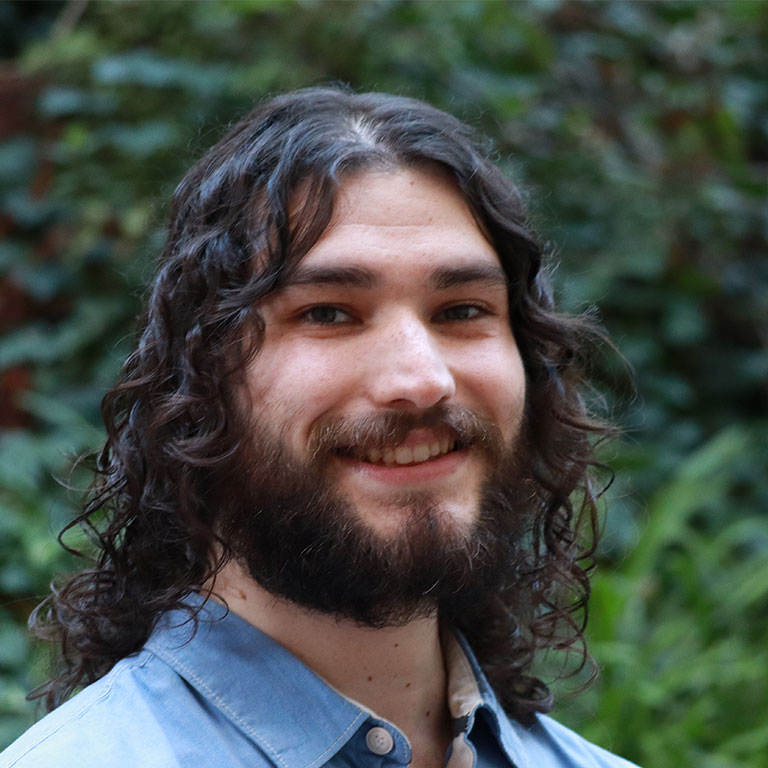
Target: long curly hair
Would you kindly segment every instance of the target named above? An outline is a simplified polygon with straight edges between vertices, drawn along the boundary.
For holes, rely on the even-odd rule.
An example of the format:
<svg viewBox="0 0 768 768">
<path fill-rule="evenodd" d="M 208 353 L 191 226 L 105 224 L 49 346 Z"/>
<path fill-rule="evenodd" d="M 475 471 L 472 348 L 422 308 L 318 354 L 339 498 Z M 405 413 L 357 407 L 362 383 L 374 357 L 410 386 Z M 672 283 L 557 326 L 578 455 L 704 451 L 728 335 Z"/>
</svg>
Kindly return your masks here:
<svg viewBox="0 0 768 768">
<path fill-rule="evenodd" d="M 140 651 L 162 612 L 183 606 L 184 597 L 208 581 L 232 555 L 220 540 L 218 561 L 212 562 L 216 509 L 207 490 L 247 439 L 233 393 L 244 368 L 256 360 L 264 329 L 258 306 L 320 237 L 331 219 L 336 195 L 346 175 L 357 171 L 439 166 L 454 179 L 483 233 L 494 247 L 508 278 L 510 318 L 527 376 L 525 446 L 531 475 L 528 514 L 533 522 L 527 554 L 500 593 L 491 594 L 458 622 L 508 713 L 526 722 L 552 707 L 550 690 L 531 668 L 541 649 L 574 650 L 582 663 L 589 657 L 583 640 L 591 563 L 598 534 L 597 500 L 591 481 L 595 438 L 609 430 L 586 413 L 581 348 L 592 330 L 589 320 L 557 313 L 542 262 L 542 248 L 528 225 L 520 192 L 494 165 L 471 129 L 450 115 L 417 100 L 378 93 L 356 94 L 342 88 L 311 88 L 269 99 L 241 120 L 188 173 L 174 192 L 167 242 L 152 286 L 137 346 L 125 363 L 118 383 L 105 395 L 102 410 L 108 438 L 96 461 L 95 478 L 81 512 L 61 533 L 78 524 L 86 530 L 98 550 L 94 566 L 70 576 L 37 608 L 29 623 L 39 637 L 56 642 L 61 650 L 58 668 L 50 680 L 31 694 L 52 710 L 78 689 L 102 677 L 118 660 Z"/>
</svg>

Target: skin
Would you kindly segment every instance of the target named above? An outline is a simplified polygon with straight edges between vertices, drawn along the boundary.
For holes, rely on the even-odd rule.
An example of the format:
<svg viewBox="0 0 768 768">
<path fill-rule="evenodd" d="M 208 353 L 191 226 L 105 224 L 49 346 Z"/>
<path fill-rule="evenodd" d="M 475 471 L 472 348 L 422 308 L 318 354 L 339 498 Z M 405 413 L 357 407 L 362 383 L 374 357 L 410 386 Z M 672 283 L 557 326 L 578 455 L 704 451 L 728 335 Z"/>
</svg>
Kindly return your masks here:
<svg viewBox="0 0 768 768">
<path fill-rule="evenodd" d="M 264 301 L 265 340 L 248 373 L 248 393 L 255 416 L 274 424 L 293 453 L 306 458 L 312 425 L 328 417 L 366 415 L 388 408 L 419 412 L 440 403 L 465 405 L 490 419 L 510 444 L 519 433 L 525 398 L 525 374 L 510 324 L 504 275 L 495 252 L 479 230 L 459 191 L 441 170 L 400 169 L 395 171 L 359 173 L 344 181 L 329 228 L 302 261 L 291 283 Z M 267 594 L 233 561 L 217 577 L 215 588 L 231 609 L 284 645 L 336 688 L 399 726 L 414 749 L 413 766 L 442 766 L 450 737 L 446 704 L 446 682 L 436 616 L 414 620 L 406 626 L 374 630 L 303 609 Z M 477 515 L 480 490 L 488 469 L 483 453 L 471 446 L 404 466 L 342 456 L 332 459 L 327 469 L 335 486 L 351 503 L 360 520 L 383 538 L 398 537 L 405 518 L 403 499 L 409 494 L 427 495 L 438 511 L 440 524 L 470 528 Z M 414 429 L 400 446 L 416 448 L 452 438 L 444 429 Z"/>
</svg>

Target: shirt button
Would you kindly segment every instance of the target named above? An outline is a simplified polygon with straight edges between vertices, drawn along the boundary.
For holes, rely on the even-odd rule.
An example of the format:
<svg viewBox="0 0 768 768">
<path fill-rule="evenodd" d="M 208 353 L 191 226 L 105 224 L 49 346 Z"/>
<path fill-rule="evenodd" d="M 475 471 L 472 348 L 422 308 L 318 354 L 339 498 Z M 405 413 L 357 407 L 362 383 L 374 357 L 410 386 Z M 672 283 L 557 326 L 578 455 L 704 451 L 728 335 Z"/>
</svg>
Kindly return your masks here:
<svg viewBox="0 0 768 768">
<path fill-rule="evenodd" d="M 370 751 L 377 755 L 384 755 L 390 752 L 394 745 L 394 740 L 389 731 L 382 727 L 377 726 L 371 728 L 367 733 L 365 738 L 366 744 Z"/>
</svg>

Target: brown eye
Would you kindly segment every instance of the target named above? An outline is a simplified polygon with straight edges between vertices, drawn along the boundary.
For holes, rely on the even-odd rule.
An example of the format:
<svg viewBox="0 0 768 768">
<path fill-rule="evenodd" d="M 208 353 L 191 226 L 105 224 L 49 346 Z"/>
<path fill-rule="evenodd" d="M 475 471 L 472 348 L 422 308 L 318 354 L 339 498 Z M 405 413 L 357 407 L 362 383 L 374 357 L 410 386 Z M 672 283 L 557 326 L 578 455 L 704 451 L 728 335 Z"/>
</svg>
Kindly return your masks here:
<svg viewBox="0 0 768 768">
<path fill-rule="evenodd" d="M 350 321 L 351 317 L 348 313 L 341 309 L 332 305 L 319 305 L 306 309 L 302 314 L 302 318 L 307 322 L 320 325 L 330 325 L 344 323 Z"/>
<path fill-rule="evenodd" d="M 483 308 L 470 304 L 461 304 L 446 308 L 438 315 L 438 319 L 446 321 L 466 321 L 475 319 L 487 313 Z"/>
</svg>

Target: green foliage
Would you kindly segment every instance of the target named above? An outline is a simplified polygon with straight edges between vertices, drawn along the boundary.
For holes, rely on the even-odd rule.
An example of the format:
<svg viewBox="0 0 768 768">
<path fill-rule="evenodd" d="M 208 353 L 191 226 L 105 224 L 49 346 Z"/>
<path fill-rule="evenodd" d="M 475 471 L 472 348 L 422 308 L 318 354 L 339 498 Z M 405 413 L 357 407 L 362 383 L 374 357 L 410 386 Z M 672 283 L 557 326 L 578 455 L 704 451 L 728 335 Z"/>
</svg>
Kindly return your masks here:
<svg viewBox="0 0 768 768">
<path fill-rule="evenodd" d="M 17 122 L 0 128 L 0 325 L 0 424 L 6 427 L 0 438 L 0 745 L 8 743 L 32 718 L 23 694 L 44 674 L 22 625 L 54 574 L 75 567 L 53 539 L 78 502 L 78 491 L 65 492 L 54 478 L 67 478 L 72 459 L 100 443 L 99 403 L 131 345 L 141 296 L 163 239 L 163 203 L 185 170 L 228 124 L 268 93 L 331 80 L 422 97 L 467 119 L 494 138 L 498 160 L 529 192 L 534 219 L 561 263 L 554 274 L 563 304 L 574 311 L 599 304 L 602 319 L 635 370 L 637 396 L 632 395 L 622 363 L 607 355 L 595 365 L 594 376 L 627 436 L 605 457 L 616 469 L 590 615 L 591 648 L 603 670 L 598 683 L 578 699 L 563 698 L 557 715 L 590 737 L 643 764 L 704 768 L 756 768 L 765 764 L 768 675 L 768 424 L 766 420 L 768 273 L 766 40 L 768 5 L 748 0 L 685 2 L 476 2 L 233 0 L 90 3 L 78 17 L 78 3 L 0 4 L 0 17 L 18 87 L 12 94 Z M 71 484 L 82 489 L 89 479 L 76 472 Z"/>
<path fill-rule="evenodd" d="M 669 760 L 670 750 L 685 764 L 708 766 L 758 765 L 765 745 L 765 693 L 768 688 L 768 647 L 764 642 L 765 616 L 768 594 L 768 529 L 764 516 L 766 489 L 758 484 L 765 470 L 768 423 L 749 428 L 741 425 L 726 428 L 689 455 L 649 500 L 647 525 L 638 544 L 612 573 L 602 573 L 596 581 L 591 608 L 591 650 L 604 668 L 597 685 L 565 715 L 580 724 L 582 732 L 624 753 L 638 755 L 646 765 L 664 765 Z M 671 723 L 677 739 L 659 723 Z"/>
</svg>

